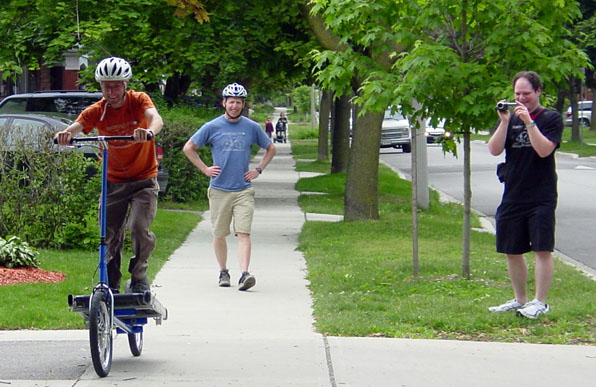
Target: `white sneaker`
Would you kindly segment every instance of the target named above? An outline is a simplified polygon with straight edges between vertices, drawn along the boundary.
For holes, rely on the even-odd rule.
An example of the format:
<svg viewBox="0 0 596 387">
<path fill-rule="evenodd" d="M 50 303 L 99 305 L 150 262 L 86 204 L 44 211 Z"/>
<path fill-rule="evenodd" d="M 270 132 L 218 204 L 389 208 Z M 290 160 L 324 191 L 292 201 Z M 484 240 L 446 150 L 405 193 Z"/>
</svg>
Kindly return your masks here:
<svg viewBox="0 0 596 387">
<path fill-rule="evenodd" d="M 500 312 L 516 311 L 524 306 L 523 304 L 519 303 L 516 299 L 512 299 L 503 304 L 496 306 L 489 307 L 488 310 L 495 313 Z"/>
<path fill-rule="evenodd" d="M 532 319 L 536 319 L 539 315 L 546 314 L 550 311 L 550 306 L 547 304 L 541 302 L 537 299 L 535 299 L 525 304 L 522 308 L 518 309 L 516 313 L 521 316 Z"/>
</svg>

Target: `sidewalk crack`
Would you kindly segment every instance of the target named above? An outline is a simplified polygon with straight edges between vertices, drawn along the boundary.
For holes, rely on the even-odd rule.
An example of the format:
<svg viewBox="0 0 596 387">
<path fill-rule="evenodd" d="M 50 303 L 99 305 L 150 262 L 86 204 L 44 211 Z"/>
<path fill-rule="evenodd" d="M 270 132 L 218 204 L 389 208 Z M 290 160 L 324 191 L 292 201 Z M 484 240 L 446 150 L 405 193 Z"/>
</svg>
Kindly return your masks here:
<svg viewBox="0 0 596 387">
<path fill-rule="evenodd" d="M 337 387 L 337 386 L 334 373 L 333 365 L 331 357 L 331 352 L 330 348 L 329 343 L 326 336 L 324 335 L 323 334 L 323 338 L 324 344 L 328 370 L 331 387 Z"/>
</svg>

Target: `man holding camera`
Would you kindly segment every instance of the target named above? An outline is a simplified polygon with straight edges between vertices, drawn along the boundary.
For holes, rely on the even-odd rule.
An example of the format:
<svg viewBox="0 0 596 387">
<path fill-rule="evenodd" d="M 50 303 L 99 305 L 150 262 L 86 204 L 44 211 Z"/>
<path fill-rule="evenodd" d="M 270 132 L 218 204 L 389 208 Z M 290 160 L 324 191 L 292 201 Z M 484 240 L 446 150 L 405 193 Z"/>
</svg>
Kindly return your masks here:
<svg viewBox="0 0 596 387">
<path fill-rule="evenodd" d="M 506 166 L 502 175 L 504 179 L 504 191 L 501 203 L 496 211 L 496 246 L 499 253 L 506 254 L 508 270 L 512 284 L 515 298 L 500 305 L 488 308 L 492 312 L 516 311 L 518 315 L 533 319 L 549 312 L 550 308 L 546 301 L 554 269 L 553 254 L 555 239 L 555 213 L 557 202 L 557 178 L 555 162 L 555 150 L 559 147 L 563 130 L 563 120 L 559 113 L 540 106 L 540 97 L 543 89 L 542 82 L 538 74 L 532 71 L 522 71 L 515 75 L 512 82 L 516 101 L 515 106 L 510 107 L 501 100 L 497 107 L 500 122 L 488 143 L 490 153 L 496 156 L 506 151 Z M 523 254 L 534 250 L 536 260 L 535 269 L 536 292 L 533 300 L 528 302 L 526 285 L 528 276 L 528 270 Z"/>
</svg>

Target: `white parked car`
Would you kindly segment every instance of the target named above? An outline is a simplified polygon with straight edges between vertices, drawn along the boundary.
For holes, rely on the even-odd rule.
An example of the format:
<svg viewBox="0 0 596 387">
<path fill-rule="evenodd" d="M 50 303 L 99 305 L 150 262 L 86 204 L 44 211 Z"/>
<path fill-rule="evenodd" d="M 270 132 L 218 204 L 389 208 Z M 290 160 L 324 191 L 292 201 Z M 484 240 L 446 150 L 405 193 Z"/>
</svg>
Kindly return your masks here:
<svg viewBox="0 0 596 387">
<path fill-rule="evenodd" d="M 380 146 L 383 148 L 388 147 L 401 148 L 404 153 L 411 153 L 411 137 L 409 120 L 398 111 L 392 113 L 391 109 L 386 109 L 382 125 L 381 140 Z"/>
<path fill-rule="evenodd" d="M 429 144 L 436 143 L 440 142 L 441 138 L 445 135 L 445 130 L 444 128 L 445 120 L 439 120 L 436 126 L 432 126 L 432 119 L 429 118 L 426 123 L 426 142 Z"/>
<path fill-rule="evenodd" d="M 592 115 L 592 101 L 578 101 L 578 118 L 580 126 L 590 126 Z M 564 123 L 567 127 L 572 125 L 572 110 L 570 106 L 565 115 L 564 119 Z"/>
</svg>

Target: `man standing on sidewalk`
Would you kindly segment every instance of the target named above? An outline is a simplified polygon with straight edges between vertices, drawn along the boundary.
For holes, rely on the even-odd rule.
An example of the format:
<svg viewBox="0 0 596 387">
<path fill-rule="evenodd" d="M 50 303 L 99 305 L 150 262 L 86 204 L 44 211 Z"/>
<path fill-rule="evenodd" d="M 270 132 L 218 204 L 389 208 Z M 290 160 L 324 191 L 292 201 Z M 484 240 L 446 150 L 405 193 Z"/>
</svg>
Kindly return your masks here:
<svg viewBox="0 0 596 387">
<path fill-rule="evenodd" d="M 492 312 L 516 311 L 520 315 L 532 319 L 549 312 L 550 308 L 546 301 L 553 274 L 554 266 L 552 254 L 555 242 L 555 211 L 557 203 L 557 177 L 555 163 L 555 149 L 559 147 L 563 129 L 563 122 L 559 113 L 540 107 L 540 98 L 543 86 L 539 75 L 532 71 L 523 71 L 514 76 L 513 83 L 516 105 L 512 113 L 507 110 L 498 110 L 500 123 L 488 143 L 488 149 L 492 155 L 500 155 L 505 149 L 506 155 L 506 166 L 503 175 L 505 187 L 501 203 L 496 212 L 496 229 L 497 251 L 507 255 L 507 263 L 515 298 L 501 305 L 488 308 Z M 535 269 L 536 292 L 534 300 L 527 302 L 527 285 L 528 270 L 523 254 L 534 250 L 536 260 Z"/>
<path fill-rule="evenodd" d="M 183 149 L 189 160 L 207 176 L 211 178 L 208 194 L 214 240 L 214 250 L 220 269 L 219 286 L 230 287 L 230 277 L 227 265 L 227 247 L 226 238 L 230 233 L 230 226 L 233 220 L 234 231 L 238 239 L 238 257 L 242 272 L 239 282 L 239 290 L 247 290 L 256 284 L 256 278 L 249 273 L 251 250 L 251 241 L 250 237 L 254 207 L 254 189 L 250 182 L 259 177 L 276 153 L 276 148 L 258 123 L 242 116 L 247 92 L 242 85 L 235 83 L 226 86 L 222 94 L 225 114 L 205 124 L 188 140 Z M 248 170 L 253 143 L 265 149 L 265 154 L 257 167 L 253 170 Z M 214 165 L 207 167 L 196 151 L 206 144 L 211 146 Z"/>
</svg>

